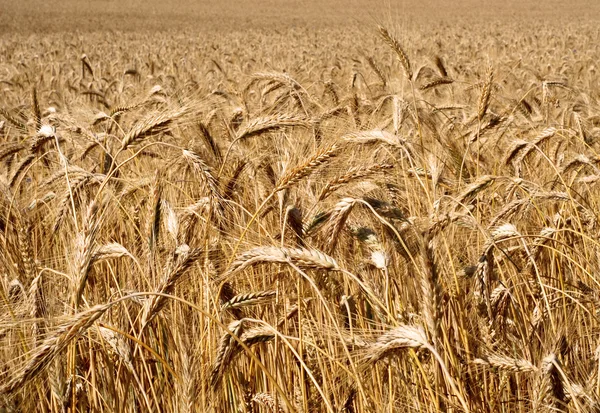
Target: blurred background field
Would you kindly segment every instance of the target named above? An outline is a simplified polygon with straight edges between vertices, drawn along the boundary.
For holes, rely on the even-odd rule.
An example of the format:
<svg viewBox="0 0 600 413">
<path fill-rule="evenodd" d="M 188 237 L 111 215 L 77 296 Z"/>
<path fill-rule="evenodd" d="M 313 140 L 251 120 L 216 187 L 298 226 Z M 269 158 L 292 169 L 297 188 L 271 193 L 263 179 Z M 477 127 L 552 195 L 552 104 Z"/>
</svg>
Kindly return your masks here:
<svg viewBox="0 0 600 413">
<path fill-rule="evenodd" d="M 598 2 L 586 0 L 563 1 L 555 0 L 538 1 L 528 0 L 523 1 L 461 0 L 452 1 L 434 0 L 415 1 L 363 0 L 307 0 L 301 1 L 283 0 L 205 1 L 181 0 L 177 1 L 99 0 L 27 0 L 17 1 L 3 0 L 0 9 L 0 30 L 7 32 L 34 33 L 58 31 L 93 31 L 116 30 L 124 31 L 153 30 L 203 29 L 228 31 L 247 28 L 282 29 L 290 26 L 325 27 L 339 27 L 369 24 L 375 21 L 398 23 L 426 24 L 428 29 L 435 24 L 452 24 L 485 20 L 486 24 L 517 23 L 524 21 L 541 22 L 558 27 L 570 23 L 582 23 L 598 17 L 600 10 Z"/>
</svg>

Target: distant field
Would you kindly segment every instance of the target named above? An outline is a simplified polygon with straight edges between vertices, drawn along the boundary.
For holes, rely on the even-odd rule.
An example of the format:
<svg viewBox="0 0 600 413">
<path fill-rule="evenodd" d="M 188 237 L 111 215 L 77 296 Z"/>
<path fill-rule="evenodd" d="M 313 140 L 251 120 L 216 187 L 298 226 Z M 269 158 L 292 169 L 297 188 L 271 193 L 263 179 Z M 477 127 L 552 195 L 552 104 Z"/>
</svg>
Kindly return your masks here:
<svg viewBox="0 0 600 413">
<path fill-rule="evenodd" d="M 286 0 L 199 1 L 187 0 L 176 1 L 100 0 L 66 0 L 62 1 L 22 0 L 16 1 L 4 0 L 0 8 L 0 30 L 7 32 L 83 31 L 114 30 L 134 31 L 139 29 L 160 30 L 179 28 L 225 30 L 253 27 L 258 28 L 284 28 L 291 24 L 315 27 L 366 24 L 376 21 L 406 22 L 410 20 L 418 22 L 434 22 L 474 21 L 484 19 L 491 21 L 519 21 L 523 19 L 541 20 L 545 18 L 549 24 L 561 24 L 572 19 L 585 21 L 600 16 L 600 6 L 598 2 L 586 0 L 563 1 L 553 0 L 540 1 L 496 0 L 426 0 L 422 1 L 410 0 L 399 1 L 381 0 L 306 0 L 302 1 Z"/>
</svg>

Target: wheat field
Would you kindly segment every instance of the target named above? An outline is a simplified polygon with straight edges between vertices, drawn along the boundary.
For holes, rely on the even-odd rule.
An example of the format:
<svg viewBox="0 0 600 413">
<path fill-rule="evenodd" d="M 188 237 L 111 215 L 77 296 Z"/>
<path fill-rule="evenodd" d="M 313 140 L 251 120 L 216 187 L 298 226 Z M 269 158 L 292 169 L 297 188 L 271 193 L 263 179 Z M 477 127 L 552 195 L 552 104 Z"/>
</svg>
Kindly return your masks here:
<svg viewBox="0 0 600 413">
<path fill-rule="evenodd" d="M 325 0 L 221 2 L 27 1 L 2 5 L 0 25 L 0 412 L 284 412 L 288 413 L 437 412 L 600 412 L 600 79 L 599 6 L 594 2 L 525 1 L 390 2 Z"/>
</svg>

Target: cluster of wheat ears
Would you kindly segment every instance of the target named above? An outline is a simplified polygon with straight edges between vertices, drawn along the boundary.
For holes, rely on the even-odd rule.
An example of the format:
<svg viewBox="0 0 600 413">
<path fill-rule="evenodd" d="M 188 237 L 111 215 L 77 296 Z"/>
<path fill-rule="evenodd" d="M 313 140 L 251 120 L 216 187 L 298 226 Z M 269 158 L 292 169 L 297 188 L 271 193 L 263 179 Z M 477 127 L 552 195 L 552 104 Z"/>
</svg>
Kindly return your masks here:
<svg viewBox="0 0 600 413">
<path fill-rule="evenodd" d="M 503 62 L 510 44 L 498 45 L 498 61 L 472 62 L 476 51 L 489 44 L 455 36 L 458 64 L 440 49 L 409 47 L 383 25 L 370 31 L 372 48 L 351 58 L 335 56 L 335 42 L 314 58 L 308 54 L 315 40 L 305 33 L 292 33 L 292 42 L 304 42 L 305 49 L 276 47 L 261 55 L 286 56 L 298 64 L 289 71 L 264 69 L 248 49 L 245 55 L 228 52 L 209 40 L 202 40 L 204 61 L 193 57 L 190 38 L 158 36 L 153 50 L 143 41 L 101 42 L 82 56 L 75 36 L 63 51 L 62 41 L 2 41 L 0 125 L 0 412 L 527 412 L 600 412 L 599 235 L 600 176 L 598 95 L 593 62 L 582 50 L 578 59 L 560 60 L 540 51 L 538 67 L 524 61 Z M 544 32 L 521 38 L 519 45 L 529 51 L 552 37 Z M 551 45 L 565 51 L 569 38 Z M 242 40 L 260 43 L 260 33 Z M 341 35 L 339 44 L 353 44 Z"/>
</svg>

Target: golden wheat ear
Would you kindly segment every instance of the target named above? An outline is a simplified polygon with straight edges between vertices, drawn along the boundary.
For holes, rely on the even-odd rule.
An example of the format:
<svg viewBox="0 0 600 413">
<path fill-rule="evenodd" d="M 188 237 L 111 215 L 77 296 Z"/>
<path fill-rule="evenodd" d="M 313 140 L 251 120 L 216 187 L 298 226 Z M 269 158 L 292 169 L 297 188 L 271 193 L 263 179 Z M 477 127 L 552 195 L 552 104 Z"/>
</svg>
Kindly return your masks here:
<svg viewBox="0 0 600 413">
<path fill-rule="evenodd" d="M 396 38 L 393 37 L 387 29 L 383 26 L 378 26 L 379 33 L 381 37 L 388 46 L 394 51 L 404 70 L 405 75 L 410 82 L 413 78 L 413 73 L 410 61 L 407 55 Z"/>
</svg>

